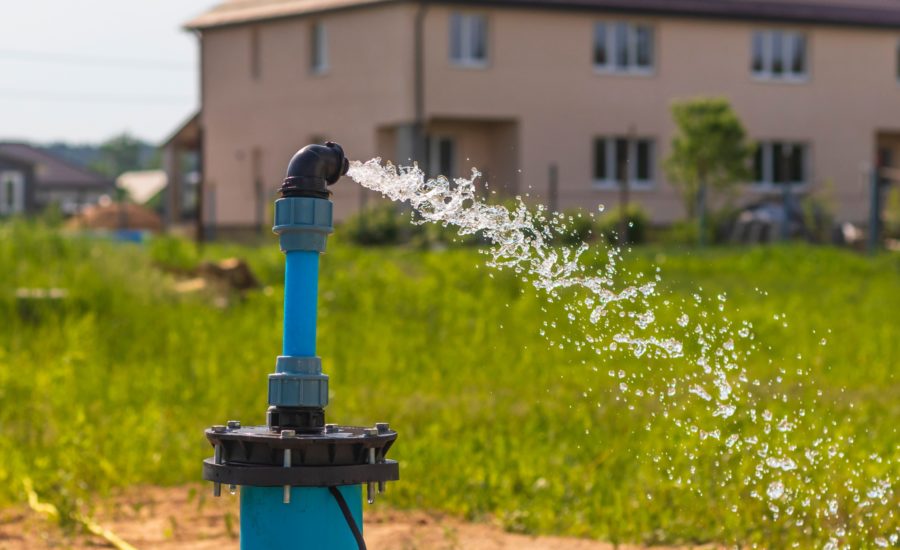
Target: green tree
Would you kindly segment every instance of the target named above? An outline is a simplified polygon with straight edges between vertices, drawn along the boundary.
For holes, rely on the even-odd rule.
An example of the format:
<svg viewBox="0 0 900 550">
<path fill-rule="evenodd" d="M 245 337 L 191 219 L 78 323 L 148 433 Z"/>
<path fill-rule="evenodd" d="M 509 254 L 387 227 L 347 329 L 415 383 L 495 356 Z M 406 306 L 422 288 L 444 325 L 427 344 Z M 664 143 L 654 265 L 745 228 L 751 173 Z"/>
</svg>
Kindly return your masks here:
<svg viewBox="0 0 900 550">
<path fill-rule="evenodd" d="M 749 167 L 754 147 L 747 139 L 745 130 L 739 118 L 725 98 L 696 98 L 673 103 L 672 112 L 678 131 L 672 142 L 672 152 L 665 162 L 665 168 L 668 178 L 679 190 L 684 200 L 689 218 L 698 222 L 700 244 L 704 243 L 705 238 L 708 192 L 709 188 L 722 192 L 728 192 L 739 182 L 748 180 L 751 176 Z"/>
<path fill-rule="evenodd" d="M 111 178 L 117 177 L 125 171 L 143 169 L 142 154 L 143 142 L 127 133 L 123 133 L 108 140 L 100 146 L 100 159 L 90 164 L 90 168 L 99 173 Z"/>
</svg>

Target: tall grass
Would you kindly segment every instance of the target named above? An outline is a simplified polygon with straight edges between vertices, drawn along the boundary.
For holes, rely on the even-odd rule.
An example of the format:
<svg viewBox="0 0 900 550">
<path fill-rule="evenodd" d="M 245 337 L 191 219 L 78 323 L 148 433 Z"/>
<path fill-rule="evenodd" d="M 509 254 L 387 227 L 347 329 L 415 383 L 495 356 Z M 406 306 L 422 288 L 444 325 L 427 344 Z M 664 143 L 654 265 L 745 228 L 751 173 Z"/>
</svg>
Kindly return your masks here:
<svg viewBox="0 0 900 550">
<path fill-rule="evenodd" d="M 761 543 L 772 548 L 818 541 L 826 524 L 788 528 L 784 522 L 764 521 L 764 504 L 749 498 L 737 484 L 720 484 L 723 465 L 670 423 L 652 419 L 653 403 L 623 402 L 606 368 L 640 371 L 650 380 L 661 365 L 623 356 L 610 359 L 595 373 L 583 353 L 549 346 L 540 335 L 544 320 L 561 314 L 560 304 L 548 304 L 510 274 L 488 272 L 475 250 L 452 250 L 426 253 L 394 248 L 360 249 L 335 239 L 322 262 L 318 350 L 332 384 L 328 419 L 343 423 L 391 422 L 401 435 L 391 454 L 401 462 L 401 481 L 392 485 L 385 499 L 391 506 L 439 509 L 473 519 L 497 517 L 512 531 L 584 535 L 615 541 Z M 69 237 L 28 223 L 0 225 L 0 502 L 21 500 L 21 478 L 32 477 L 38 492 L 65 510 L 85 507 L 112 489 L 138 483 L 177 484 L 198 480 L 201 460 L 212 453 L 201 434 L 206 426 L 238 418 L 246 424 L 264 422 L 266 377 L 281 346 L 281 257 L 274 243 L 261 248 L 211 246 L 201 253 L 181 240 L 157 240 L 149 248 Z M 823 418 L 841 419 L 857 439 L 851 451 L 864 458 L 875 451 L 893 461 L 872 465 L 873 471 L 898 475 L 900 396 L 900 259 L 893 255 L 870 259 L 835 250 L 792 246 L 751 249 L 695 251 L 639 249 L 628 255 L 627 269 L 636 273 L 662 266 L 664 287 L 676 295 L 729 293 L 728 315 L 752 321 L 762 347 L 748 370 L 763 380 L 794 364 L 809 366 L 815 380 L 798 377 L 790 381 L 793 402 L 772 403 L 777 413 L 816 398 Z M 207 296 L 178 294 L 161 264 L 187 268 L 203 257 L 233 255 L 245 256 L 268 287 L 222 307 Z M 15 288 L 58 287 L 68 290 L 66 299 L 37 305 L 15 300 Z M 673 469 L 693 467 L 708 486 L 691 492 L 650 459 L 662 455 Z M 842 495 L 847 472 L 813 472 Z M 858 547 L 869 544 L 849 533 L 845 541 Z M 701 453 L 691 462 L 681 454 Z"/>
</svg>

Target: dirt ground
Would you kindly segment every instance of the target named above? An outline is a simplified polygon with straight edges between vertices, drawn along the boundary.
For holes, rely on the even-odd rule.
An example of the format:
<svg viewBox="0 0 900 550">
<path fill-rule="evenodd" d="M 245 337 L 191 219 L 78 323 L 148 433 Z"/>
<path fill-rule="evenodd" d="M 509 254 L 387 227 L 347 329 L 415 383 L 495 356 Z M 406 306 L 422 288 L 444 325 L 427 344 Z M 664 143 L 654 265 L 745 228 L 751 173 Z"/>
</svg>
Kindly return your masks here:
<svg viewBox="0 0 900 550">
<path fill-rule="evenodd" d="M 146 487 L 129 490 L 126 494 L 113 499 L 96 512 L 95 520 L 99 525 L 138 549 L 224 550 L 238 547 L 238 500 L 224 492 L 222 498 L 212 498 L 207 487 L 191 486 L 171 488 Z M 472 524 L 438 514 L 378 509 L 366 511 L 364 534 L 369 550 L 456 549 L 488 550 L 505 549 L 613 550 L 614 546 L 596 541 L 557 537 L 535 537 L 507 533 L 495 525 L 481 523 Z M 93 550 L 113 546 L 102 537 L 90 535 L 67 536 L 51 521 L 27 507 L 0 509 L 0 550 L 31 550 L 54 549 Z M 619 546 L 617 550 L 628 550 L 636 547 Z"/>
</svg>

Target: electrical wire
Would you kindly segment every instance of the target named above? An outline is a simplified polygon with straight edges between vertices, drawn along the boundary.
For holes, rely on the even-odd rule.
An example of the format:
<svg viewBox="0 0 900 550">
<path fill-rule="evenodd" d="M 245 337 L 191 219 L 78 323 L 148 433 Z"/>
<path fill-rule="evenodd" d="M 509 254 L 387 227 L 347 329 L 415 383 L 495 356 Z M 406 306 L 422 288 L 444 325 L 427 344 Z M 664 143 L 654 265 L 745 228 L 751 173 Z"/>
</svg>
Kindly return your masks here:
<svg viewBox="0 0 900 550">
<path fill-rule="evenodd" d="M 32 62 L 57 63 L 111 67 L 160 70 L 183 71 L 191 71 L 196 68 L 187 64 L 177 63 L 156 59 L 116 57 L 76 54 L 57 52 L 43 52 L 39 51 L 0 49 L 0 59 L 9 59 Z"/>
<path fill-rule="evenodd" d="M 45 101 L 99 102 L 106 103 L 130 103 L 151 104 L 149 103 L 180 105 L 193 99 L 186 96 L 154 95 L 127 95 L 96 93 L 62 92 L 33 90 L 5 89 L 0 88 L 0 98 Z"/>
<path fill-rule="evenodd" d="M 366 545 L 361 532 L 342 494 L 337 487 L 333 486 L 327 487 L 337 502 L 350 529 L 357 543 L 359 550 L 366 550 Z"/>
</svg>

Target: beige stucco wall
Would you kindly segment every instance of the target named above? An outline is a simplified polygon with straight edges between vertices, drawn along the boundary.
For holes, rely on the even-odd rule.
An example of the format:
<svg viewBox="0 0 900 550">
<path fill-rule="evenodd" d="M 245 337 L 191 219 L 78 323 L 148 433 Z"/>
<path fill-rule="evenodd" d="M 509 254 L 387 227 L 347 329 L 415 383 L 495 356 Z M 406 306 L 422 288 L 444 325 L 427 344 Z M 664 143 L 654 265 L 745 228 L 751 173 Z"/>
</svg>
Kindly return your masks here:
<svg viewBox="0 0 900 550">
<path fill-rule="evenodd" d="M 251 78 L 251 26 L 205 30 L 202 37 L 204 160 L 206 186 L 213 188 L 214 212 L 212 224 L 229 226 L 254 224 L 256 214 L 254 184 L 253 149 L 259 150 L 262 181 L 272 194 L 264 200 L 271 202 L 283 178 L 288 161 L 297 148 L 321 137 L 338 140 L 355 159 L 375 157 L 378 147 L 375 127 L 407 121 L 412 118 L 412 9 L 404 4 L 335 13 L 318 18 L 297 18 L 257 25 L 261 65 L 259 79 Z M 327 25 L 330 70 L 318 76 L 310 73 L 311 24 L 319 19 Z M 360 203 L 360 188 L 347 180 L 334 185 L 336 216 L 343 217 Z M 269 204 L 265 205 L 266 216 L 271 216 Z"/>
<path fill-rule="evenodd" d="M 885 30 L 670 18 L 636 17 L 578 12 L 486 9 L 489 29 L 489 63 L 486 69 L 458 68 L 448 61 L 448 19 L 452 7 L 432 7 L 427 26 L 427 110 L 432 116 L 503 117 L 520 121 L 521 188 L 545 193 L 549 163 L 559 164 L 560 207 L 616 205 L 618 192 L 592 190 L 592 138 L 603 135 L 627 135 L 632 126 L 637 134 L 657 139 L 657 186 L 651 191 L 633 191 L 632 199 L 644 202 L 658 222 L 672 221 L 684 215 L 680 199 L 662 176 L 660 161 L 668 155 L 674 127 L 668 110 L 672 100 L 700 95 L 723 95 L 729 97 L 753 139 L 778 139 L 809 142 L 813 187 L 822 188 L 827 180 L 833 182 L 831 195 L 843 219 L 866 220 L 866 189 L 862 182 L 862 167 L 874 158 L 876 131 L 900 129 L 900 90 L 896 78 L 896 50 L 899 33 Z M 597 74 L 592 65 L 593 24 L 598 20 L 648 22 L 655 28 L 656 69 L 652 76 Z M 810 80 L 804 84 L 755 81 L 749 70 L 752 30 L 773 28 L 800 30 L 808 34 Z"/>
<path fill-rule="evenodd" d="M 453 133 L 459 138 L 458 173 L 467 173 L 472 165 L 488 169 L 494 187 L 545 196 L 549 163 L 559 165 L 559 207 L 616 205 L 618 192 L 592 189 L 592 139 L 597 136 L 635 134 L 656 139 L 656 185 L 651 191 L 633 191 L 631 199 L 643 202 L 658 223 L 683 217 L 681 199 L 663 179 L 661 161 L 668 153 L 674 127 L 668 110 L 672 100 L 700 95 L 725 95 L 731 100 L 753 138 L 809 142 L 813 189 L 828 189 L 842 219 L 865 220 L 867 204 L 862 168 L 874 158 L 877 133 L 900 132 L 900 90 L 896 77 L 897 33 L 885 30 L 674 18 L 636 17 L 571 11 L 484 9 L 489 19 L 489 63 L 486 69 L 457 68 L 449 62 L 448 19 L 453 7 L 431 6 L 425 22 L 426 112 L 432 130 Z M 273 192 L 280 183 L 286 162 L 297 147 L 318 136 L 338 139 L 355 158 L 367 158 L 390 150 L 396 133 L 387 129 L 413 120 L 413 27 L 416 7 L 408 3 L 325 14 L 318 18 L 328 25 L 330 70 L 324 75 L 309 75 L 310 17 L 301 17 L 257 25 L 262 62 L 260 79 L 250 77 L 250 26 L 203 31 L 203 118 L 207 185 L 215 188 L 215 223 L 228 226 L 255 222 L 252 150 L 258 148 L 263 179 Z M 595 73 L 592 63 L 593 23 L 601 19 L 649 22 L 655 29 L 655 72 L 650 77 Z M 809 80 L 801 84 L 756 81 L 749 71 L 752 30 L 776 27 L 807 32 Z M 359 188 L 346 180 L 334 188 L 337 216 L 343 217 L 360 205 Z M 480 120 L 467 128 L 463 121 Z"/>
</svg>

